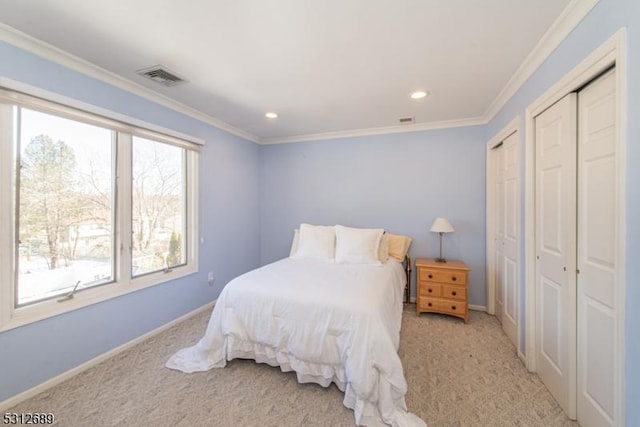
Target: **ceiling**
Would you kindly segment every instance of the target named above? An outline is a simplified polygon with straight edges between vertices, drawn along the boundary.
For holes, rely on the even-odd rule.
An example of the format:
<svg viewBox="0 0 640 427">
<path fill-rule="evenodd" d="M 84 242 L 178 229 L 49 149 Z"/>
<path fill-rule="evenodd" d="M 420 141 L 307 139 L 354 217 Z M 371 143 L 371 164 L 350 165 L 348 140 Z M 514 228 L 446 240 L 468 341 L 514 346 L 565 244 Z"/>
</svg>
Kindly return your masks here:
<svg viewBox="0 0 640 427">
<path fill-rule="evenodd" d="M 571 0 L 279 0 L 275 1 L 253 0 L 150 0 L 120 1 L 88 0 L 1 0 L 0 22 L 100 67 L 254 136 L 258 142 L 279 142 L 323 134 L 341 135 L 350 132 L 398 127 L 400 117 L 415 117 L 415 126 L 478 120 L 488 111 L 520 67 Z M 189 81 L 185 84 L 167 88 L 136 74 L 136 70 L 161 64 Z M 409 97 L 415 90 L 429 91 L 430 95 L 417 101 Z M 277 120 L 264 117 L 269 110 L 279 114 Z"/>
</svg>

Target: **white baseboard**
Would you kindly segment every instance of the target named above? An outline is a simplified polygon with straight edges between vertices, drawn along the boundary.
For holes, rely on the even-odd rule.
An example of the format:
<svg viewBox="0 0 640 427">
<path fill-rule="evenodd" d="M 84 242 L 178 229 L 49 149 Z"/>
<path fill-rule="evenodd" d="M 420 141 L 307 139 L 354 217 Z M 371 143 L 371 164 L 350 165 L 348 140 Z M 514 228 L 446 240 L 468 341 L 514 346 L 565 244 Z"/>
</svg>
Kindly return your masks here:
<svg viewBox="0 0 640 427">
<path fill-rule="evenodd" d="M 96 357 L 56 376 L 27 390 L 0 402 L 0 414 L 24 401 L 80 373 L 148 339 L 201 312 L 212 308 L 216 301 L 216 299 L 188 313 L 134 339 L 123 344 Z"/>
<path fill-rule="evenodd" d="M 525 367 L 527 366 L 527 360 L 525 355 L 522 351 L 518 349 L 517 354 L 518 356 L 522 361 Z"/>
</svg>

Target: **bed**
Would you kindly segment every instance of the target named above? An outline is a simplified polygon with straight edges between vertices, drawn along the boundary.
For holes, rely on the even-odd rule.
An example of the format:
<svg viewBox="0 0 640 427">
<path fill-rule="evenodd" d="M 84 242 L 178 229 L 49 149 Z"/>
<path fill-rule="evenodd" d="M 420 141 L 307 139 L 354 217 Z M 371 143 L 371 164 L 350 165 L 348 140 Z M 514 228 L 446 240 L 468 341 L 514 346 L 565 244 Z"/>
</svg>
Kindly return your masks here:
<svg viewBox="0 0 640 427">
<path fill-rule="evenodd" d="M 425 426 L 424 422 L 407 410 L 404 398 L 407 388 L 398 351 L 403 302 L 407 281 L 406 270 L 401 261 L 385 254 L 383 246 L 389 247 L 381 229 L 353 229 L 339 226 L 322 228 L 326 241 L 309 251 L 307 246 L 312 239 L 316 244 L 321 238 L 309 231 L 309 227 L 323 227 L 301 224 L 299 237 L 294 237 L 291 256 L 241 275 L 227 284 L 217 300 L 204 337 L 194 346 L 179 351 L 168 360 L 167 367 L 187 372 L 193 372 L 224 367 L 229 360 L 241 358 L 280 367 L 281 371 L 295 371 L 300 383 L 313 382 L 326 387 L 333 381 L 344 393 L 344 405 L 354 410 L 356 425 Z M 344 230 L 362 235 L 369 233 L 367 244 L 363 244 L 364 238 L 358 239 L 345 257 L 344 242 L 353 243 L 353 239 L 346 239 Z"/>
</svg>

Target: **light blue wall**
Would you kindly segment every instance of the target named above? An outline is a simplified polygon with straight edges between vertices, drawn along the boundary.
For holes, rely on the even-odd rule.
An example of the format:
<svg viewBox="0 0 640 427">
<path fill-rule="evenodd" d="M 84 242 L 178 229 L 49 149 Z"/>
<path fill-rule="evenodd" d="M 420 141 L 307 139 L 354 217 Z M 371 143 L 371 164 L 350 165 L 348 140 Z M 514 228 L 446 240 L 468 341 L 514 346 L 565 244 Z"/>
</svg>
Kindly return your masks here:
<svg viewBox="0 0 640 427">
<path fill-rule="evenodd" d="M 459 128 L 267 146 L 261 148 L 260 197 L 261 263 L 267 263 L 288 255 L 294 228 L 303 222 L 319 224 L 340 224 L 359 227 L 381 227 L 391 232 L 410 235 L 414 240 L 409 253 L 414 257 L 437 257 L 439 249 L 438 236 L 428 231 L 434 219 L 439 216 L 448 218 L 456 230 L 453 234 L 444 236 L 444 254 L 447 258 L 464 260 L 470 267 L 470 303 L 485 306 L 485 149 L 483 127 Z M 414 281 L 412 294 L 416 295 Z"/>
<path fill-rule="evenodd" d="M 640 113 L 640 0 L 601 0 L 591 12 L 555 51 L 486 127 L 486 138 L 493 136 L 512 119 L 519 115 L 524 118 L 525 108 L 589 55 L 594 50 L 622 27 L 627 27 L 628 44 L 627 55 L 627 73 L 628 79 L 627 106 L 626 183 L 626 289 L 626 426 L 640 426 L 640 354 L 640 333 L 637 325 L 640 324 L 640 312 L 637 308 L 640 304 L 640 264 L 638 260 L 640 253 L 640 173 L 640 121 L 638 117 Z M 524 135 L 521 133 L 521 148 L 524 147 Z M 524 150 L 522 150 L 522 164 L 524 164 Z M 524 297 L 524 279 L 521 295 Z M 524 298 L 520 303 L 524 305 Z"/>
<path fill-rule="evenodd" d="M 200 246 L 199 273 L 45 320 L 0 333 L 0 402 L 162 325 L 216 298 L 222 288 L 230 279 L 259 265 L 258 177 L 259 147 L 255 144 L 116 88 L 35 56 L 5 43 L 0 43 L 0 75 L 178 131 L 206 139 L 200 158 L 200 234 L 206 241 Z M 208 286 L 206 277 L 208 270 L 215 272 L 216 280 L 214 287 Z"/>
</svg>

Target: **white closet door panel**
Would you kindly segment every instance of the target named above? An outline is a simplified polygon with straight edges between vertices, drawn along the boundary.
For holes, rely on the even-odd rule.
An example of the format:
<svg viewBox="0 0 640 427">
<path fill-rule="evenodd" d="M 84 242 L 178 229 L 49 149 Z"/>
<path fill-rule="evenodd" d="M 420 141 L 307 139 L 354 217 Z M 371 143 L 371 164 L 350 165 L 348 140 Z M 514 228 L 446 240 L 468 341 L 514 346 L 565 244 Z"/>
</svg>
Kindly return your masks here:
<svg viewBox="0 0 640 427">
<path fill-rule="evenodd" d="M 505 192 L 505 217 L 505 238 L 511 243 L 516 243 L 517 241 L 517 184 L 518 186 L 517 177 L 510 177 L 505 180 L 504 190 Z"/>
<path fill-rule="evenodd" d="M 579 379 L 578 420 L 583 427 L 614 425 L 613 420 L 615 388 L 615 364 L 611 362 L 615 355 L 615 334 L 611 333 L 615 326 L 615 315 L 608 307 L 603 306 L 592 300 L 587 300 L 581 307 L 579 314 L 581 321 L 580 327 L 584 328 L 590 334 L 581 334 L 580 343 Z"/>
<path fill-rule="evenodd" d="M 504 162 L 503 207 L 504 214 L 503 223 L 503 295 L 504 301 L 502 321 L 503 329 L 513 344 L 517 347 L 517 299 L 518 277 L 518 217 L 518 137 L 517 133 L 513 133 L 503 141 Z"/>
<path fill-rule="evenodd" d="M 563 212 L 561 208 L 564 195 L 563 187 L 564 173 L 561 166 L 552 165 L 540 171 L 539 178 L 539 188 L 541 194 L 539 207 L 540 211 L 541 249 L 547 254 L 554 258 L 558 257 L 559 264 L 563 264 L 562 256 L 566 251 L 566 244 L 563 238 L 566 221 L 563 217 Z"/>
<path fill-rule="evenodd" d="M 505 232 L 504 227 L 505 218 L 504 205 L 504 167 L 505 163 L 504 158 L 504 144 L 496 149 L 495 174 L 496 178 L 495 185 L 495 234 L 496 232 L 495 241 L 495 315 L 502 324 L 503 320 L 505 291 L 504 286 L 504 236 Z"/>
<path fill-rule="evenodd" d="M 577 98 L 576 94 L 569 94 L 535 118 L 536 152 L 536 321 L 536 366 L 541 379 L 570 418 L 576 418 L 576 302 L 576 255 L 575 251 L 576 231 L 576 168 Z"/>
<path fill-rule="evenodd" d="M 504 327 L 506 323 L 510 325 L 510 331 L 504 330 L 514 342 L 517 334 L 517 296 L 515 283 L 517 283 L 517 264 L 515 260 L 508 256 L 505 256 L 505 282 L 508 286 L 505 286 L 505 298 L 504 315 L 507 319 L 503 323 Z"/>
<path fill-rule="evenodd" d="M 542 307 L 541 319 L 540 323 L 542 332 L 539 352 L 544 359 L 540 362 L 547 362 L 556 372 L 558 376 L 563 376 L 563 372 L 566 368 L 566 363 L 561 354 L 562 341 L 563 335 L 558 333 L 558 329 L 562 324 L 561 307 L 560 303 L 562 300 L 563 286 L 545 277 L 541 277 L 540 288 Z"/>
<path fill-rule="evenodd" d="M 615 221 L 610 221 L 615 217 L 616 195 L 611 186 L 611 178 L 615 176 L 615 155 L 612 153 L 601 157 L 585 160 L 582 165 L 581 176 L 583 180 L 582 185 L 583 199 L 581 203 L 584 210 L 582 215 L 583 221 L 581 225 L 581 231 L 585 233 L 580 236 L 584 241 L 585 261 L 593 262 L 609 269 L 615 267 L 615 240 L 609 237 L 615 235 L 616 226 Z M 598 223 L 598 227 L 589 226 Z"/>
<path fill-rule="evenodd" d="M 499 238 L 503 238 L 505 231 L 505 220 L 504 197 L 505 166 L 505 149 L 504 144 L 499 148 L 497 149 L 496 174 L 496 225 L 496 232 Z"/>
<path fill-rule="evenodd" d="M 502 323 L 502 319 L 504 312 L 504 279 L 503 281 L 504 273 L 504 256 L 502 250 L 502 245 L 503 244 L 499 243 L 500 249 L 497 248 L 495 252 L 495 315 L 498 320 Z"/>
<path fill-rule="evenodd" d="M 494 276 L 495 289 L 494 302 L 496 318 L 501 322 L 503 329 L 517 349 L 518 316 L 517 307 L 518 257 L 518 139 L 516 131 L 503 140 L 499 146 L 494 149 L 495 199 L 495 231 Z"/>
<path fill-rule="evenodd" d="M 583 89 L 578 96 L 578 243 L 577 252 L 579 273 L 577 292 L 578 314 L 578 419 L 583 427 L 614 425 L 615 402 L 622 397 L 615 395 L 619 388 L 615 382 L 618 358 L 617 331 L 617 279 L 618 259 L 617 248 L 619 199 L 617 179 L 616 124 L 615 73 L 611 71 Z"/>
<path fill-rule="evenodd" d="M 610 308 L 614 308 L 615 300 L 615 242 L 616 224 L 615 193 L 611 187 L 611 178 L 615 176 L 615 155 L 585 161 L 581 171 L 582 199 L 580 205 L 583 211 L 580 215 L 581 220 L 579 224 L 579 268 L 581 272 L 579 279 L 579 291 Z"/>
</svg>

